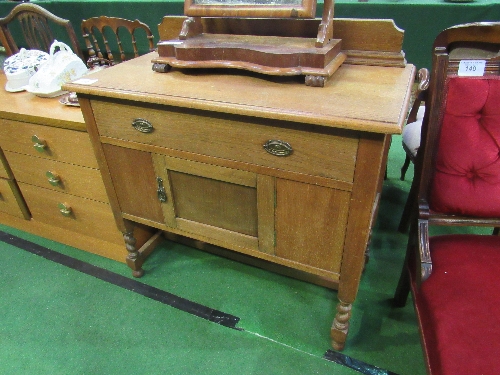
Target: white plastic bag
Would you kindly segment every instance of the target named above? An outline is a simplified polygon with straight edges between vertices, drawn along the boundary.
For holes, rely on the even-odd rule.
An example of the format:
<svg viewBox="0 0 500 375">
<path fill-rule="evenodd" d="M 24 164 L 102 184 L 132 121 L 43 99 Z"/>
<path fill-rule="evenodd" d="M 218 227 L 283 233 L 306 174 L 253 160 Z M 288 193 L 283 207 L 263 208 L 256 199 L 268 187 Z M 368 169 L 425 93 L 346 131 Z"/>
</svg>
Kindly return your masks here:
<svg viewBox="0 0 500 375">
<path fill-rule="evenodd" d="M 63 94 L 66 92 L 61 90 L 61 86 L 65 83 L 79 78 L 86 74 L 88 70 L 82 60 L 64 43 L 55 40 L 50 47 L 50 53 L 48 61 L 30 78 L 29 83 L 26 90 L 36 95 L 44 97 L 55 97 Z M 59 48 L 57 52 L 55 50 Z"/>
</svg>

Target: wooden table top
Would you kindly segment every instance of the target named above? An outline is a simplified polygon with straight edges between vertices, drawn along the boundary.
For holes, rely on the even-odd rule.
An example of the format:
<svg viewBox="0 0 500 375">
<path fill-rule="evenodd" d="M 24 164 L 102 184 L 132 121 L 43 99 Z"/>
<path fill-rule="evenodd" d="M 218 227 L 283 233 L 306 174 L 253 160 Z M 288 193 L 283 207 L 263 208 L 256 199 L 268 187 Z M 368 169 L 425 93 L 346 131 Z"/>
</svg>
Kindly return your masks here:
<svg viewBox="0 0 500 375">
<path fill-rule="evenodd" d="M 351 65 L 344 64 L 337 70 L 324 87 L 309 87 L 304 84 L 304 77 L 281 77 L 260 75 L 241 70 L 225 69 L 189 69 L 179 70 L 173 69 L 168 73 L 160 73 L 152 71 L 152 59 L 158 56 L 155 51 L 88 76 L 94 83 L 84 84 L 79 80 L 62 87 L 83 94 L 130 100 L 250 116 L 291 121 L 386 134 L 400 134 L 407 115 L 415 69 L 414 65 L 408 65 L 404 68 Z"/>
<path fill-rule="evenodd" d="M 86 126 L 81 111 L 79 107 L 72 107 L 64 105 L 59 102 L 60 97 L 52 98 L 45 98 L 39 97 L 25 91 L 14 93 L 8 92 L 4 89 L 6 80 L 6 75 L 2 72 L 0 74 L 0 117 L 6 119 L 14 120 L 45 125 L 82 131 L 86 131 Z"/>
</svg>

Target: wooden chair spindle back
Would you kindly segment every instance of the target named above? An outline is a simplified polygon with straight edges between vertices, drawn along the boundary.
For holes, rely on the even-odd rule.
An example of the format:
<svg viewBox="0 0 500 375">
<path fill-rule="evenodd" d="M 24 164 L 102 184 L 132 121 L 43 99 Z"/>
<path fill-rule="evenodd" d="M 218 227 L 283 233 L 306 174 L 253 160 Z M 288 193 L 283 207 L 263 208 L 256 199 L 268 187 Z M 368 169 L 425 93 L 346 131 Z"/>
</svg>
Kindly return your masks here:
<svg viewBox="0 0 500 375">
<path fill-rule="evenodd" d="M 83 56 L 78 43 L 76 34 L 72 26 L 70 21 L 59 17 L 55 15 L 38 5 L 30 3 L 25 3 L 15 6 L 7 16 L 0 19 L 0 41 L 9 56 L 18 52 L 21 47 L 29 49 L 37 49 L 49 53 L 52 42 L 57 39 L 68 44 L 74 52 L 83 60 Z M 16 42 L 12 31 L 13 23 L 19 21 L 20 28 L 24 39 L 24 42 Z M 17 34 L 15 38 L 20 39 Z"/>
</svg>

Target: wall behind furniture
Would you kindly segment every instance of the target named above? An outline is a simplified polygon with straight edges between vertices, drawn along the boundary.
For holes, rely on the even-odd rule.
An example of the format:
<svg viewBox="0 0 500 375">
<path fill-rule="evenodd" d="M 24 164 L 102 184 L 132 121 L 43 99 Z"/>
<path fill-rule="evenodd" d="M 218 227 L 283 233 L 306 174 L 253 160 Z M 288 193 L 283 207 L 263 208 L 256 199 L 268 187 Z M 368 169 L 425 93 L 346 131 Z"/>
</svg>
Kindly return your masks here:
<svg viewBox="0 0 500 375">
<path fill-rule="evenodd" d="M 500 0 L 475 0 L 469 3 L 455 3 L 444 0 L 369 0 L 365 1 L 351 0 L 335 0 L 334 17 L 343 18 L 350 18 L 393 19 L 396 25 L 405 31 L 405 37 L 403 47 L 408 62 L 414 64 L 419 68 L 424 67 L 430 68 L 431 62 L 431 47 L 436 36 L 445 28 L 462 23 L 485 21 L 500 21 Z M 138 18 L 150 26 L 155 36 L 155 42 L 159 41 L 157 27 L 164 15 L 183 15 L 183 1 L 177 0 L 55 0 L 40 0 L 35 2 L 58 16 L 71 20 L 76 32 L 81 38 L 80 23 L 82 19 L 103 15 L 114 16 L 132 19 Z M 0 2 L 0 16 L 4 17 L 18 3 L 4 0 Z M 318 4 L 317 15 L 321 17 L 323 0 L 319 0 Z"/>
</svg>

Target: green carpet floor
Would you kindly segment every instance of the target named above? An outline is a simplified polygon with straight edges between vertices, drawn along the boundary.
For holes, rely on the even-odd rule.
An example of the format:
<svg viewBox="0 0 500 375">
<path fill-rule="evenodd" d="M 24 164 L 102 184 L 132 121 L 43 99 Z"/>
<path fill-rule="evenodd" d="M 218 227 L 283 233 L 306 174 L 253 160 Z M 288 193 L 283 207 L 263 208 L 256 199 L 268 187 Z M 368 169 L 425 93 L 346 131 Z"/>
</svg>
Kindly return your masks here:
<svg viewBox="0 0 500 375">
<path fill-rule="evenodd" d="M 161 244 L 145 263 L 146 274 L 140 282 L 239 318 L 235 329 L 211 322 L 90 275 L 33 254 L 0 241 L 0 298 L 2 309 L 0 324 L 0 374 L 18 375 L 61 374 L 243 374 L 386 374 L 415 375 L 426 374 L 411 299 L 405 308 L 395 309 L 389 305 L 401 271 L 407 236 L 396 231 L 412 176 L 412 166 L 405 181 L 399 181 L 399 170 L 404 157 L 400 136 L 395 136 L 389 153 L 388 178 L 384 183 L 381 205 L 371 244 L 371 258 L 363 275 L 357 300 L 353 308 L 349 337 L 343 354 L 354 360 L 361 361 L 361 368 L 357 370 L 325 359 L 324 355 L 330 348 L 329 331 L 336 305 L 336 292 L 168 241 Z M 0 225 L 1 230 L 55 251 L 132 279 L 130 269 L 122 264 Z"/>
</svg>

